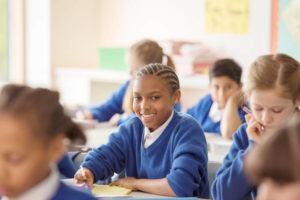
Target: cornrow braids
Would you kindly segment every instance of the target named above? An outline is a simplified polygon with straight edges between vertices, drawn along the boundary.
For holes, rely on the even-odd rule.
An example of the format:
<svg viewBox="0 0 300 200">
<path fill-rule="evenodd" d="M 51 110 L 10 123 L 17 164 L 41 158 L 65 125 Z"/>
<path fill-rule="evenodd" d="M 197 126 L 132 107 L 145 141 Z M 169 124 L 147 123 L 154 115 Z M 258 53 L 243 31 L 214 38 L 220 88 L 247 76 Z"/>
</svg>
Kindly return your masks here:
<svg viewBox="0 0 300 200">
<path fill-rule="evenodd" d="M 167 81 L 168 84 L 170 85 L 172 93 L 173 93 L 180 88 L 179 80 L 177 75 L 174 70 L 170 67 L 159 63 L 150 63 L 142 68 L 137 74 L 136 77 L 142 77 L 148 75 L 158 76 L 159 77 Z"/>
</svg>

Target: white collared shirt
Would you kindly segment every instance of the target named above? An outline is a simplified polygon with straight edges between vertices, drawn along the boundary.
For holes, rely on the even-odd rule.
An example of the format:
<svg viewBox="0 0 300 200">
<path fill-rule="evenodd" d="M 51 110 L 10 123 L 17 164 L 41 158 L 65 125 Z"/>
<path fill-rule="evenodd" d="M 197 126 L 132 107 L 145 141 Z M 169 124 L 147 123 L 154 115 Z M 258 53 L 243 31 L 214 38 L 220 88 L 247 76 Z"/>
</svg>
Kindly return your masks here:
<svg viewBox="0 0 300 200">
<path fill-rule="evenodd" d="M 218 107 L 218 104 L 215 102 L 213 102 L 213 103 L 210 110 L 209 115 L 209 116 L 212 120 L 213 122 L 217 122 L 221 121 L 224 111 L 224 109 L 221 109 L 221 111 Z"/>
<path fill-rule="evenodd" d="M 149 147 L 150 145 L 156 141 L 163 132 L 170 122 L 173 116 L 174 112 L 173 110 L 172 113 L 166 122 L 154 131 L 153 132 L 149 132 L 151 131 L 146 127 L 145 126 L 144 132 L 145 132 L 144 136 L 144 140 L 143 143 L 145 148 Z"/>
<path fill-rule="evenodd" d="M 59 185 L 59 175 L 57 170 L 56 167 L 52 167 L 51 170 L 51 171 L 47 178 L 30 189 L 24 193 L 20 196 L 15 198 L 9 198 L 5 196 L 2 197 L 2 200 L 48 200 L 52 198 L 58 189 Z"/>
</svg>

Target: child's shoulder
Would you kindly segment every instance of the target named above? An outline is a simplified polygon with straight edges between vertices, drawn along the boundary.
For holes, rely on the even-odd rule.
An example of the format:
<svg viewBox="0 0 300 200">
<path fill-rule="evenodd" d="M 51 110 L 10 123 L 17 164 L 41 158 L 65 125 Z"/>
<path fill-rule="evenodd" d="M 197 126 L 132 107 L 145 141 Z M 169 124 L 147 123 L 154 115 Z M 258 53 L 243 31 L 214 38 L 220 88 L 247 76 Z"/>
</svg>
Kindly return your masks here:
<svg viewBox="0 0 300 200">
<path fill-rule="evenodd" d="M 203 97 L 199 99 L 201 100 L 198 101 L 198 106 L 204 106 L 210 108 L 210 106 L 211 106 L 213 102 L 211 94 L 208 94 Z"/>
<path fill-rule="evenodd" d="M 200 127 L 200 125 L 196 119 L 190 115 L 188 114 L 187 113 L 174 111 L 174 115 L 173 117 L 176 125 L 185 126 L 195 126 Z"/>
<path fill-rule="evenodd" d="M 67 199 L 78 200 L 94 200 L 98 199 L 96 198 L 90 194 L 82 192 L 77 189 L 71 187 L 60 181 L 59 187 L 55 195 L 52 199 L 53 200 L 63 200 Z"/>
</svg>

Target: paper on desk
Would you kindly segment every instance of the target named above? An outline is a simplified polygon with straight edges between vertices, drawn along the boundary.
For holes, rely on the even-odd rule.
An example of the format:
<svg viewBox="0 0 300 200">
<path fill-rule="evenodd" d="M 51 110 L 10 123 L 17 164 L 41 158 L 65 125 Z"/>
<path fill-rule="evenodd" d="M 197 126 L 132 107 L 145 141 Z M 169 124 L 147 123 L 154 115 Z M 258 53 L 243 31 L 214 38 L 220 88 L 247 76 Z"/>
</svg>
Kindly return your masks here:
<svg viewBox="0 0 300 200">
<path fill-rule="evenodd" d="M 92 192 L 94 196 L 99 197 L 128 197 L 128 193 L 129 195 L 132 191 L 132 190 L 122 187 L 118 186 L 100 185 L 93 185 Z"/>
</svg>

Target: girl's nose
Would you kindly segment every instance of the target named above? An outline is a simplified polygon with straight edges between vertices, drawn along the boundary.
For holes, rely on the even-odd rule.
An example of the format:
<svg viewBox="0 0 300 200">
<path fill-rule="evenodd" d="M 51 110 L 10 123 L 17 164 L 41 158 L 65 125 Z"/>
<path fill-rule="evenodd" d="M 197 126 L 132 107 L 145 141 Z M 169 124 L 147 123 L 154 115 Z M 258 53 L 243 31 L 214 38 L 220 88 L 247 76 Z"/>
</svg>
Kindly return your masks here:
<svg viewBox="0 0 300 200">
<path fill-rule="evenodd" d="M 270 124 L 272 121 L 272 116 L 270 112 L 266 111 L 265 110 L 262 114 L 262 121 L 264 125 Z"/>
<path fill-rule="evenodd" d="M 143 100 L 143 102 L 141 103 L 141 107 L 144 111 L 145 110 L 150 108 L 150 105 L 148 101 L 147 100 Z"/>
</svg>

